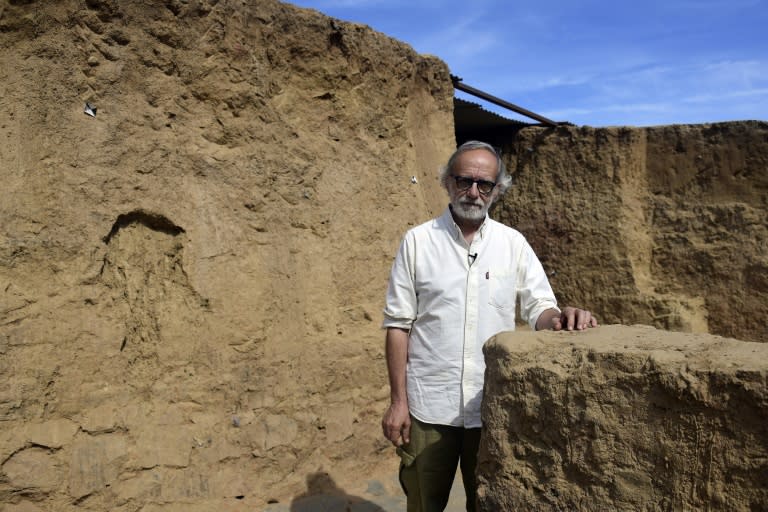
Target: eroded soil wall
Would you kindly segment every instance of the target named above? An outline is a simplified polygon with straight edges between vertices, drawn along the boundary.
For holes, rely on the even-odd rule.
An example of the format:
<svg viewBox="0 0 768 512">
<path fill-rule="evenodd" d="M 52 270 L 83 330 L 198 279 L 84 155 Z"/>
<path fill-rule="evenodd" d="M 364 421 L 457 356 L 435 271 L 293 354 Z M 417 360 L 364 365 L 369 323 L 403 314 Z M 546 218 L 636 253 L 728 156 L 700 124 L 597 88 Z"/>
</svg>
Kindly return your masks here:
<svg viewBox="0 0 768 512">
<path fill-rule="evenodd" d="M 502 333 L 486 346 L 487 375 L 483 407 L 484 428 L 478 469 L 480 510 L 544 510 L 597 511 L 677 510 L 752 511 L 768 508 L 768 386 L 768 344 L 741 341 L 717 336 L 671 333 L 644 326 L 629 327 L 612 325 L 582 333 L 526 332 Z"/>
<path fill-rule="evenodd" d="M 505 148 L 507 161 L 517 181 L 496 209 L 496 216 L 525 233 L 544 265 L 561 303 L 586 305 L 608 323 L 646 324 L 673 331 L 706 332 L 753 341 L 768 341 L 768 323 L 755 320 L 768 314 L 768 123 L 758 121 L 648 128 L 592 128 L 588 127 L 526 128 Z"/>
<path fill-rule="evenodd" d="M 276 1 L 70 1 L 6 3 L 0 6 L 0 413 L 0 503 L 51 510 L 138 510 L 149 504 L 186 510 L 260 509 L 267 501 L 305 492 L 309 476 L 326 472 L 333 478 L 370 473 L 389 452 L 377 426 L 388 397 L 379 314 L 392 258 L 404 228 L 436 214 L 443 205 L 434 172 L 453 144 L 452 89 L 446 65 L 366 27 L 344 23 Z M 86 101 L 96 107 L 96 117 L 83 113 Z"/>
</svg>

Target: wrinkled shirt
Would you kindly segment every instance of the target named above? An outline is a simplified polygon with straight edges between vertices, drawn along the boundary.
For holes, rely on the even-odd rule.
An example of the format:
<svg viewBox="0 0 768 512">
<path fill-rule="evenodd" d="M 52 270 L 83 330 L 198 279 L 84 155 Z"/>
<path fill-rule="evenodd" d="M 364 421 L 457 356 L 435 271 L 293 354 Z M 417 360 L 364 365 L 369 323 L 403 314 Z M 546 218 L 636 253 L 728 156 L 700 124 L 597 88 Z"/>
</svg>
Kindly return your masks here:
<svg viewBox="0 0 768 512">
<path fill-rule="evenodd" d="M 395 327 L 410 330 L 406 379 L 409 408 L 412 415 L 421 422 L 475 428 L 481 426 L 480 413 L 485 367 L 482 348 L 487 339 L 498 333 L 515 329 L 516 297 L 520 299 L 520 315 L 534 328 L 539 315 L 547 309 L 558 307 L 542 265 L 525 239 L 519 232 L 487 217 L 469 245 L 447 209 L 443 215 L 408 231 L 402 241 L 391 271 L 384 312 L 383 328 Z"/>
</svg>

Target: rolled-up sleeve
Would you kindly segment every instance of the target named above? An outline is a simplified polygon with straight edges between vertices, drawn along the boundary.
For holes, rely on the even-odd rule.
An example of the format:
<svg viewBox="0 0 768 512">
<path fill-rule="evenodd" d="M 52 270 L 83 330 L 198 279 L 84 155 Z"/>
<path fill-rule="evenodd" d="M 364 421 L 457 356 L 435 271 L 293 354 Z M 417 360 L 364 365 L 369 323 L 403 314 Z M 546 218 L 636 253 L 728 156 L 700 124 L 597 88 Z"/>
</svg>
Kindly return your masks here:
<svg viewBox="0 0 768 512">
<path fill-rule="evenodd" d="M 527 241 L 523 246 L 519 261 L 520 269 L 519 292 L 521 317 L 529 323 L 531 329 L 535 330 L 536 323 L 541 313 L 548 309 L 558 309 L 554 294 L 542 265 Z"/>
<path fill-rule="evenodd" d="M 382 328 L 396 327 L 410 330 L 417 313 L 417 296 L 414 281 L 414 261 L 413 242 L 406 234 L 401 243 L 393 264 L 388 285 Z"/>
</svg>

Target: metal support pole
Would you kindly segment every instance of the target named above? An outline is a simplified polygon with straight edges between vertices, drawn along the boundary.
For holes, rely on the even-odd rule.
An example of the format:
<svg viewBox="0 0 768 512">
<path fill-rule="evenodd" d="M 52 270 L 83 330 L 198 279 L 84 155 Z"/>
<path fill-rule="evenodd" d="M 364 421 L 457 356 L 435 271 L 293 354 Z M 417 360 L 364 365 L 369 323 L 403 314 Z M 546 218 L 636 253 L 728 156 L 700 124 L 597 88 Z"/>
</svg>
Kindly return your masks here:
<svg viewBox="0 0 768 512">
<path fill-rule="evenodd" d="M 451 75 L 454 88 L 483 99 L 490 102 L 513 111 L 524 116 L 531 118 L 547 126 L 554 127 L 564 123 L 559 123 L 539 115 L 528 110 L 486 93 L 463 83 L 461 78 Z"/>
</svg>

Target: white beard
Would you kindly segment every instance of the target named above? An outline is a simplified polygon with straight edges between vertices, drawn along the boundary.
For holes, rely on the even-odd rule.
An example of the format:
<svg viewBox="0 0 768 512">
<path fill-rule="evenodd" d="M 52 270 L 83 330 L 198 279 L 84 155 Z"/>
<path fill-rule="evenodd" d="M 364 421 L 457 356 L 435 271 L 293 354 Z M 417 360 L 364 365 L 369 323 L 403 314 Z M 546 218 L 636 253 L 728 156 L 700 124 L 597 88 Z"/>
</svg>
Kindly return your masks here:
<svg viewBox="0 0 768 512">
<path fill-rule="evenodd" d="M 491 203 L 485 203 L 479 198 L 475 201 L 459 198 L 457 198 L 451 202 L 453 214 L 464 220 L 471 221 L 479 221 L 484 219 L 490 207 Z"/>
</svg>

